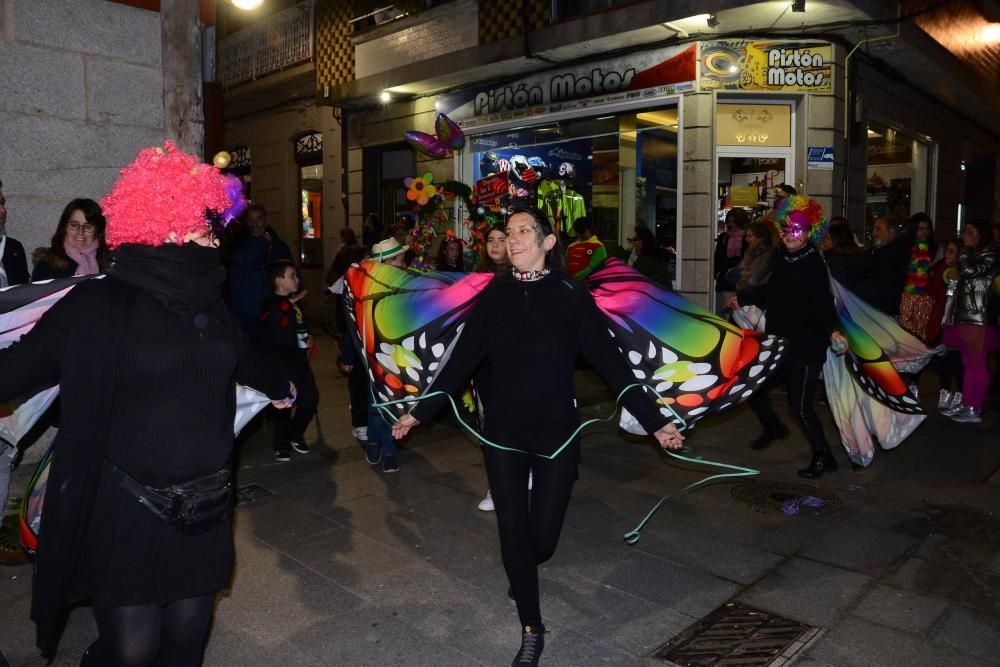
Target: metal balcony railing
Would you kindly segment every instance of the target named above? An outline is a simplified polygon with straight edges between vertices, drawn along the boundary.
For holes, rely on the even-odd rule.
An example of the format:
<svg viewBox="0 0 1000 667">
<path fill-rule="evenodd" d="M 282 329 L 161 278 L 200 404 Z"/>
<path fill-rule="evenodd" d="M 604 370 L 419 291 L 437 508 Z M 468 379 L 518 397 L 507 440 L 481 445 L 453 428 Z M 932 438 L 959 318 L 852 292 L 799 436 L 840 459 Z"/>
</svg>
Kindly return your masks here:
<svg viewBox="0 0 1000 667">
<path fill-rule="evenodd" d="M 307 0 L 266 18 L 221 40 L 217 50 L 217 79 L 226 88 L 247 82 L 309 60 L 313 59 L 315 0 Z"/>
</svg>

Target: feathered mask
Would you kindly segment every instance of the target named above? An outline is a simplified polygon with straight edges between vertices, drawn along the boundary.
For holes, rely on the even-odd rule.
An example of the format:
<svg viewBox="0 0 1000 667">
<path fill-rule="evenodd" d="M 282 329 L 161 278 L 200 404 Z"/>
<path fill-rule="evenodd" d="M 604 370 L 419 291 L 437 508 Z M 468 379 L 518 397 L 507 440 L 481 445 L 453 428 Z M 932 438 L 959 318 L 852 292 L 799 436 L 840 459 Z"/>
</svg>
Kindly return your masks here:
<svg viewBox="0 0 1000 667">
<path fill-rule="evenodd" d="M 179 245 L 188 233 L 203 227 L 229 223 L 247 206 L 241 183 L 235 176 L 224 174 L 214 166 L 202 163 L 197 157 L 181 151 L 169 140 L 162 147 L 152 147 L 141 150 L 135 160 L 123 169 L 111 192 L 100 203 L 107 221 L 106 234 L 108 244 L 112 246 L 128 243 L 156 246 L 164 244 L 173 231 Z"/>
<path fill-rule="evenodd" d="M 808 197 L 799 195 L 792 195 L 782 200 L 776 210 L 775 219 L 781 232 L 795 238 L 805 236 L 813 245 L 818 245 L 828 229 L 828 223 L 819 204 L 814 200 Z"/>
</svg>

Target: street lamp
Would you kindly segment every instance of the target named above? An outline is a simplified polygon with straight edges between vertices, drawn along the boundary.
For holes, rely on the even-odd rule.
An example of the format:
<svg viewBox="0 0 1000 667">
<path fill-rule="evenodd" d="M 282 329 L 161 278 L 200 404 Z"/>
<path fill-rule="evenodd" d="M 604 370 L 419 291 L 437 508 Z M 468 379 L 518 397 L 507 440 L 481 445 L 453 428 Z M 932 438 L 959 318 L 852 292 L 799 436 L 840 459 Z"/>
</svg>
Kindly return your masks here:
<svg viewBox="0 0 1000 667">
<path fill-rule="evenodd" d="M 263 2 L 263 0 L 230 0 L 233 5 L 238 8 L 244 10 L 253 10 L 258 8 Z"/>
</svg>

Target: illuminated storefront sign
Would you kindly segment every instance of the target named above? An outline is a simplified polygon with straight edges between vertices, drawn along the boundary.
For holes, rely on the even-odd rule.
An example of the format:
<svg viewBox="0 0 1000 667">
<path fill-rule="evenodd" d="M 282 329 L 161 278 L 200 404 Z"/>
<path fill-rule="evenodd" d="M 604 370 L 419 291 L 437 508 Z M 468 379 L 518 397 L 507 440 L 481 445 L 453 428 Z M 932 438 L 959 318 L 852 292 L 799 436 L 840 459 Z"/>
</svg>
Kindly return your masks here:
<svg viewBox="0 0 1000 667">
<path fill-rule="evenodd" d="M 802 91 L 828 93 L 832 91 L 832 71 L 833 49 L 830 44 L 819 42 L 815 43 L 737 40 L 703 41 L 700 46 L 699 64 L 700 74 L 699 85 L 701 90 L 782 91 Z"/>
</svg>

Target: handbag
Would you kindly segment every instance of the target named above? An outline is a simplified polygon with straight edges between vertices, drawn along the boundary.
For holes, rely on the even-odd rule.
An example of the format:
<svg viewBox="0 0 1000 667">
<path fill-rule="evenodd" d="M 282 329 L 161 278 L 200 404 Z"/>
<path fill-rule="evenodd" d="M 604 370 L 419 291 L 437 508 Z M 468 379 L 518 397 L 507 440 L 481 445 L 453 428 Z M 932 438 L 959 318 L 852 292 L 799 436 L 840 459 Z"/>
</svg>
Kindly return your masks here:
<svg viewBox="0 0 1000 667">
<path fill-rule="evenodd" d="M 232 473 L 228 467 L 206 476 L 166 487 L 154 487 L 143 484 L 106 458 L 103 464 L 104 475 L 135 497 L 141 505 L 166 523 L 187 536 L 198 535 L 222 523 L 229 517 L 233 503 Z"/>
</svg>

